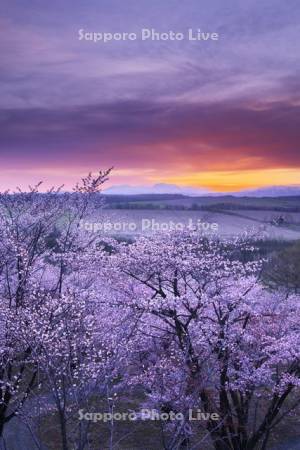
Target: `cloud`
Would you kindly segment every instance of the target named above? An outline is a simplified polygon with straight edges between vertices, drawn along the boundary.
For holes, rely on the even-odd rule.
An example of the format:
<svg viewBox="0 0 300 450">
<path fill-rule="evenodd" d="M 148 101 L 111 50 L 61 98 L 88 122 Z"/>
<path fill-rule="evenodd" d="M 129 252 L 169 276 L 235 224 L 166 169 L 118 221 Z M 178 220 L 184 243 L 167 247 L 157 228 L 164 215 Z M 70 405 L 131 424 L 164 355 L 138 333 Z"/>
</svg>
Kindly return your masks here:
<svg viewBox="0 0 300 450">
<path fill-rule="evenodd" d="M 81 164 L 83 160 L 90 160 L 92 164 L 99 159 L 122 167 L 139 166 L 143 164 L 176 167 L 182 164 L 186 167 L 190 166 L 197 170 L 228 170 L 231 166 L 239 170 L 267 167 L 300 167 L 300 154 L 299 150 L 300 132 L 298 119 L 300 112 L 300 105 L 286 101 L 252 102 L 227 101 L 216 103 L 191 104 L 176 102 L 144 101 L 124 101 L 60 109 L 15 109 L 2 111 L 0 116 L 1 154 L 8 162 L 11 156 L 23 160 L 36 157 L 43 161 L 49 161 L 61 155 L 65 161 L 73 161 L 77 157 L 77 164 Z"/>
</svg>

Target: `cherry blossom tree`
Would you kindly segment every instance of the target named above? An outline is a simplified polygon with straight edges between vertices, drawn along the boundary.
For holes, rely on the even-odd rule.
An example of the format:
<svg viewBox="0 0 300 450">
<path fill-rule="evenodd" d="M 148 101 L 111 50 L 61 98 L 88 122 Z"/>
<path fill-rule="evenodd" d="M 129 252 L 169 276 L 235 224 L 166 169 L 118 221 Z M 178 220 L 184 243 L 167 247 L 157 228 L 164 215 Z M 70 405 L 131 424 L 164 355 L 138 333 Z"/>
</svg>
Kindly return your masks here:
<svg viewBox="0 0 300 450">
<path fill-rule="evenodd" d="M 52 189 L 45 193 L 39 192 L 40 184 L 30 188 L 29 192 L 18 191 L 13 193 L 6 192 L 0 195 L 0 293 L 1 297 L 0 320 L 1 343 L 0 354 L 0 436 L 6 423 L 20 413 L 32 390 L 36 390 L 41 380 L 47 381 L 59 412 L 64 450 L 68 448 L 65 423 L 67 408 L 66 393 L 71 394 L 72 387 L 79 387 L 88 376 L 94 376 L 93 369 L 97 359 L 100 368 L 99 359 L 94 347 L 91 312 L 88 308 L 90 281 L 89 273 L 78 264 L 81 255 L 91 255 L 96 245 L 96 237 L 83 237 L 79 229 L 80 221 L 84 215 L 90 214 L 101 206 L 99 191 L 109 174 L 109 170 L 95 176 L 89 175 L 70 193 Z"/>
<path fill-rule="evenodd" d="M 111 255 L 107 257 L 105 267 L 102 272 L 110 286 L 106 301 L 118 305 L 126 305 L 131 308 L 134 314 L 141 314 L 137 327 L 140 338 L 131 356 L 136 368 L 135 374 L 128 379 L 129 384 L 142 383 L 149 393 L 149 403 L 162 411 L 178 411 L 187 419 L 190 409 L 199 409 L 207 414 L 208 419 L 200 424 L 207 430 L 216 450 L 265 449 L 272 429 L 298 404 L 297 389 L 299 385 L 299 297 L 267 290 L 259 280 L 263 262 L 256 258 L 254 249 L 245 239 L 222 242 L 193 233 L 182 232 L 140 238 L 131 245 L 117 244 Z M 190 437 L 182 423 L 169 423 L 172 436 L 165 448 L 182 448 L 188 446 Z M 217 414 L 219 421 L 213 420 L 213 414 Z"/>
</svg>

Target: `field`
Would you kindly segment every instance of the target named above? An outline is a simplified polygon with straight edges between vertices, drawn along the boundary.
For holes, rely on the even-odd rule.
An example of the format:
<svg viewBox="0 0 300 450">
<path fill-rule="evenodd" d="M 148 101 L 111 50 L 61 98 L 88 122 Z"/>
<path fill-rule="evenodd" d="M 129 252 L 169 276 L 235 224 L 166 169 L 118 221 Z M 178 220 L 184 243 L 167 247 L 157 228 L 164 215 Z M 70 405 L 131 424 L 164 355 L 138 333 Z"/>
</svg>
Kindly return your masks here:
<svg viewBox="0 0 300 450">
<path fill-rule="evenodd" d="M 157 231 L 167 231 L 178 224 L 184 227 L 197 227 L 207 232 L 213 232 L 222 237 L 237 235 L 246 231 L 263 235 L 266 239 L 293 240 L 300 238 L 300 197 L 268 198 L 245 198 L 223 197 L 188 197 L 169 195 L 156 195 L 154 196 L 106 196 L 106 211 L 99 219 L 93 218 L 91 222 L 96 223 L 121 224 L 111 227 L 107 226 L 105 231 L 110 234 L 128 236 L 132 235 L 147 234 Z M 207 227 L 203 223 L 217 226 Z"/>
<path fill-rule="evenodd" d="M 159 195 L 133 195 L 129 196 L 113 195 L 105 196 L 106 203 L 114 208 L 127 208 L 132 209 L 136 208 L 151 209 L 185 209 L 220 210 L 230 210 L 234 209 L 239 210 L 245 209 L 264 210 L 287 212 L 296 211 L 300 212 L 300 197 L 295 196 L 289 197 L 263 197 L 259 198 L 255 197 L 214 196 L 200 197 L 193 197 L 174 194 L 163 194 Z"/>
</svg>

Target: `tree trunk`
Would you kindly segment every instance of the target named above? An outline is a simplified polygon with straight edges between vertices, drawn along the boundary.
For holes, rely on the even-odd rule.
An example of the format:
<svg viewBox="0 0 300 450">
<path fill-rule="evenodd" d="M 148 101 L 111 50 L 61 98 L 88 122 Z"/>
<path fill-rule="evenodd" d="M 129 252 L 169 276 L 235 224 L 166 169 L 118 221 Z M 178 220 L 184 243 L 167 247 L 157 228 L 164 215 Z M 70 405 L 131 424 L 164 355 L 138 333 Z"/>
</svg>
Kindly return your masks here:
<svg viewBox="0 0 300 450">
<path fill-rule="evenodd" d="M 60 426 L 61 430 L 62 450 L 69 450 L 68 444 L 67 431 L 66 422 L 65 418 L 64 413 L 61 409 L 59 412 L 59 413 Z"/>
</svg>

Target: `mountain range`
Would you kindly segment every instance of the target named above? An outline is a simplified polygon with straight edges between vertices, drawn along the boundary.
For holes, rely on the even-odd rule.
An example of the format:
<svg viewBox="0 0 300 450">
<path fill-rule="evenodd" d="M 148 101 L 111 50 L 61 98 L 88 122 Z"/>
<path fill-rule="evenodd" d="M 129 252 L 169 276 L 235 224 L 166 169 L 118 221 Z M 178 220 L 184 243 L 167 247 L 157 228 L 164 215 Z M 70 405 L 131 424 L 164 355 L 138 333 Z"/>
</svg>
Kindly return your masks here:
<svg viewBox="0 0 300 450">
<path fill-rule="evenodd" d="M 203 188 L 197 188 L 181 186 L 174 184 L 159 183 L 152 186 L 141 186 L 119 185 L 112 186 L 104 190 L 102 194 L 109 195 L 122 195 L 165 194 L 177 194 L 187 196 L 220 196 L 229 195 L 237 197 L 272 197 L 295 196 L 300 196 L 300 185 L 293 186 L 272 186 L 250 190 L 246 190 L 231 192 L 213 192 Z"/>
</svg>

